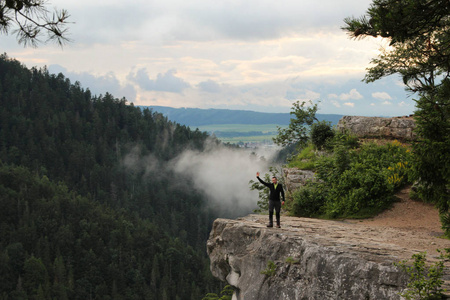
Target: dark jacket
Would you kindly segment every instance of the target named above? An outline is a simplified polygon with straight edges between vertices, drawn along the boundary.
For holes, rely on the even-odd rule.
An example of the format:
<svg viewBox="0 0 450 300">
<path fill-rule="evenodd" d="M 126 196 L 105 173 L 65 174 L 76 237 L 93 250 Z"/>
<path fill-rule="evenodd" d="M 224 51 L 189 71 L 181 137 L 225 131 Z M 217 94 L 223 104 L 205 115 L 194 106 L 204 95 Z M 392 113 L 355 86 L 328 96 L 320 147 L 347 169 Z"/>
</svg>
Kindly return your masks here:
<svg viewBox="0 0 450 300">
<path fill-rule="evenodd" d="M 280 201 L 280 193 L 282 197 L 282 201 L 285 201 L 285 197 L 283 188 L 281 183 L 277 183 L 277 185 L 276 190 L 273 183 L 268 183 L 264 182 L 261 178 L 257 177 L 257 178 L 263 185 L 267 186 L 270 190 L 269 196 L 269 200 L 276 201 Z"/>
</svg>

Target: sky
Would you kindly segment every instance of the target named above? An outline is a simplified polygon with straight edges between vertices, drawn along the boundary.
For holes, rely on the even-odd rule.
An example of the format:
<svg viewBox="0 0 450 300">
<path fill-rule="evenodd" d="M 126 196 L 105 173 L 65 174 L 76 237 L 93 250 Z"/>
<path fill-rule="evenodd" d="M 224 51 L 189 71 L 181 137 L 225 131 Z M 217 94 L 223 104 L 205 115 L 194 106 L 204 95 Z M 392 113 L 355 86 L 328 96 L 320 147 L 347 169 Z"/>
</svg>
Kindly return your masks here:
<svg viewBox="0 0 450 300">
<path fill-rule="evenodd" d="M 50 73 L 62 73 L 73 82 L 79 81 L 82 87 L 97 95 L 108 92 L 117 98 L 124 98 L 135 105 L 252 110 L 263 112 L 289 112 L 294 101 L 310 101 L 319 105 L 318 113 L 369 116 L 402 116 L 414 113 L 414 95 L 407 93 L 399 76 L 391 76 L 370 84 L 362 82 L 367 68 L 387 41 L 379 39 L 352 40 L 341 28 L 344 24 L 344 18 L 362 16 L 370 6 L 371 0 L 319 0 L 315 1 L 297 0 L 189 0 L 141 0 L 131 1 L 105 0 L 89 1 L 49 0 L 48 9 L 65 9 L 70 13 L 69 36 L 71 41 L 62 48 L 52 43 L 42 44 L 37 48 L 24 47 L 18 44 L 15 36 L 0 35 L 1 52 L 20 61 L 28 67 L 47 67 Z"/>
</svg>

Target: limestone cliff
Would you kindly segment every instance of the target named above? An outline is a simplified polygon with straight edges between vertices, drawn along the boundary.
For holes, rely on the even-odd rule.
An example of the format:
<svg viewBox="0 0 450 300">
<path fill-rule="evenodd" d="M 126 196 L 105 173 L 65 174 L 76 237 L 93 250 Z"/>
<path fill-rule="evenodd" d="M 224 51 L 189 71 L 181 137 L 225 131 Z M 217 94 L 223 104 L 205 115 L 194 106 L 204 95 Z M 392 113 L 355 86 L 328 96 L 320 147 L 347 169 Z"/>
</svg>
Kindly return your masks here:
<svg viewBox="0 0 450 300">
<path fill-rule="evenodd" d="M 391 138 L 405 140 L 412 140 L 416 137 L 414 132 L 415 122 L 412 117 L 395 117 L 391 118 L 375 117 L 349 116 L 345 116 L 339 120 L 337 127 L 340 130 L 348 130 L 357 136 L 365 138 L 369 137 L 376 138 Z"/>
<path fill-rule="evenodd" d="M 266 228 L 265 223 L 268 216 L 251 215 L 235 220 L 217 219 L 214 223 L 207 245 L 207 249 L 211 262 L 211 269 L 214 276 L 229 283 L 236 288 L 233 300 L 284 300 L 307 299 L 329 300 L 376 299 L 401 299 L 398 293 L 406 287 L 407 276 L 392 264 L 404 259 L 409 259 L 413 253 L 420 252 L 413 244 L 409 248 L 417 250 L 410 250 L 392 242 L 397 237 L 408 239 L 408 232 L 395 232 L 390 236 L 380 235 L 377 229 L 351 223 L 302 218 L 282 217 L 282 229 Z M 274 276 L 267 276 L 260 273 L 267 268 L 268 261 L 275 261 L 276 267 Z"/>
</svg>

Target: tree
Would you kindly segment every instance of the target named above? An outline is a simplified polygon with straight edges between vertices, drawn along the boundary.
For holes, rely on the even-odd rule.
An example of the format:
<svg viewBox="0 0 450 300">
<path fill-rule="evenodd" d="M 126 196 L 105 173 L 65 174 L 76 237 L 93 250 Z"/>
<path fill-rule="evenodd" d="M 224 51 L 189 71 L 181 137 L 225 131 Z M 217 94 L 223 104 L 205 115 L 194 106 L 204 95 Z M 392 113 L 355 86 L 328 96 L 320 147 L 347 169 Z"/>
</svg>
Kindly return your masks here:
<svg viewBox="0 0 450 300">
<path fill-rule="evenodd" d="M 450 200 L 448 189 L 450 178 L 450 49 L 450 2 L 446 0 L 374 0 L 364 17 L 356 18 L 347 18 L 343 21 L 347 24 L 342 29 L 348 32 L 352 38 L 375 37 L 382 37 L 391 40 L 388 49 L 383 49 L 380 55 L 371 61 L 372 66 L 368 68 L 364 81 L 368 83 L 393 74 L 400 74 L 409 91 L 418 93 L 420 99 L 416 100 L 416 109 L 415 116 L 419 138 L 413 146 L 415 157 L 415 174 L 421 185 L 419 192 L 423 199 L 435 203 L 439 209 L 443 226 L 450 237 Z"/>
<path fill-rule="evenodd" d="M 306 126 L 311 126 L 314 122 L 319 120 L 315 116 L 318 109 L 317 104 L 307 106 L 307 102 L 303 101 L 301 104 L 298 100 L 297 102 L 293 103 L 293 107 L 291 110 L 290 114 L 295 116 L 295 118 L 291 118 L 288 128 L 283 128 L 277 127 L 278 131 L 278 135 L 272 140 L 277 144 L 283 146 L 287 146 L 293 144 L 305 144 L 309 137 L 308 134 L 308 127 Z"/>
<path fill-rule="evenodd" d="M 18 27 L 12 31 L 16 33 L 19 44 L 28 45 L 35 47 L 41 42 L 40 37 L 46 33 L 47 37 L 45 41 L 54 41 L 61 46 L 68 41 L 66 24 L 68 24 L 67 20 L 70 16 L 66 10 L 55 10 L 51 16 L 46 7 L 46 0 L 0 0 L 0 33 L 9 34 L 12 27 Z"/>
<path fill-rule="evenodd" d="M 327 142 L 331 140 L 334 136 L 335 134 L 331 126 L 330 122 L 324 121 L 320 121 L 311 125 L 311 141 L 314 146 L 319 150 L 321 150 L 325 147 L 326 147 Z"/>
</svg>

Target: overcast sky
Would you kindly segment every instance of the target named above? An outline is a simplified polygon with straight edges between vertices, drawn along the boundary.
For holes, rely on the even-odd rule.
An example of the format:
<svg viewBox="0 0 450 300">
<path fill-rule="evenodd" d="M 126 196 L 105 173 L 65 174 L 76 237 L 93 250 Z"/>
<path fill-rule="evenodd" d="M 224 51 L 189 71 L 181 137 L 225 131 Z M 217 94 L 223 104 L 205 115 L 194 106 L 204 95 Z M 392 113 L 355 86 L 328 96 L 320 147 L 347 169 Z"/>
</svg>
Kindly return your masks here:
<svg viewBox="0 0 450 300">
<path fill-rule="evenodd" d="M 372 0 L 284 0 L 280 1 L 268 0 L 139 0 L 135 1 L 111 0 L 49 0 L 50 8 L 67 9 L 70 15 L 69 38 L 73 40 L 62 49 L 54 44 L 44 44 L 36 48 L 25 48 L 17 44 L 15 36 L 0 35 L 1 51 L 31 67 L 47 66 L 51 73 L 61 72 L 73 82 L 80 81 L 82 88 L 88 88 L 95 94 L 111 93 L 117 98 L 125 98 L 136 105 L 155 105 L 181 107 L 240 109 L 267 112 L 289 112 L 295 100 L 311 100 L 320 105 L 319 113 L 372 116 L 399 116 L 414 113 L 414 96 L 406 93 L 399 77 L 394 76 L 369 84 L 361 82 L 371 59 L 376 57 L 379 49 L 386 41 L 370 39 L 352 41 L 341 29 L 344 17 L 364 15 Z"/>
</svg>

